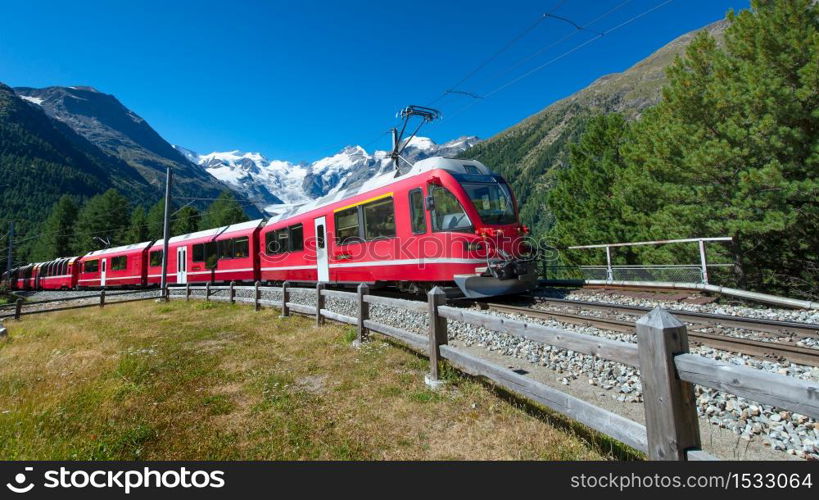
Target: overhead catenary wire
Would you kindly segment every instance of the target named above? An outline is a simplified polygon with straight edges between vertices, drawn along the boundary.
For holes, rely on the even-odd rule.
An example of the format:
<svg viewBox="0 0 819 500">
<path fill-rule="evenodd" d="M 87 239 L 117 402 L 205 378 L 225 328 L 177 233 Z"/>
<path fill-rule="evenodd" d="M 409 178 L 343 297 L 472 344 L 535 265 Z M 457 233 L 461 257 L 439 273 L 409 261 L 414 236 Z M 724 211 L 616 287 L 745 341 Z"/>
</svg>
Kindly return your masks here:
<svg viewBox="0 0 819 500">
<path fill-rule="evenodd" d="M 577 29 L 564 36 L 540 48 L 531 54 L 518 60 L 511 66 L 493 75 L 492 78 L 497 79 L 510 73 L 522 65 L 547 51 L 552 48 L 576 36 L 583 31 L 589 31 L 584 29 Z M 587 28 L 606 18 L 634 0 L 624 0 L 610 9 L 601 14 L 590 21 L 586 22 L 581 28 Z"/>
<path fill-rule="evenodd" d="M 427 104 L 427 106 L 432 106 L 454 90 L 458 90 L 458 87 L 470 79 L 488 65 L 509 49 L 524 37 L 536 28 L 552 13 L 561 7 L 568 0 L 561 0 L 548 12 L 540 15 L 536 20 L 514 36 L 505 44 L 487 58 L 480 63 L 457 82 Z"/>
<path fill-rule="evenodd" d="M 659 4 L 640 13 L 612 27 L 577 45 L 542 64 L 530 70 L 485 94 L 483 99 L 479 101 L 473 101 L 450 115 L 450 119 L 461 114 L 469 109 L 479 102 L 483 102 L 488 98 L 498 93 L 560 60 L 583 48 L 605 36 L 626 26 L 655 11 L 674 1 L 675 0 L 665 0 Z"/>
</svg>

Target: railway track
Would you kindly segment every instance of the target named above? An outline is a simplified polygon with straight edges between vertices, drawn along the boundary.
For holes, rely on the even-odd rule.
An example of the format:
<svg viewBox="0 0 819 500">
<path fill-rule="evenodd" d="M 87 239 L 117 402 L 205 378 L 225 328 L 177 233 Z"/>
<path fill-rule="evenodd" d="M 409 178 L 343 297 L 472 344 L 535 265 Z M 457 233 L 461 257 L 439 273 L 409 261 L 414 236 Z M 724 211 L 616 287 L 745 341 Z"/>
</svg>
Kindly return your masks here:
<svg viewBox="0 0 819 500">
<path fill-rule="evenodd" d="M 688 332 L 689 339 L 692 343 L 712 347 L 723 350 L 771 360 L 787 360 L 795 363 L 813 366 L 819 366 L 819 350 L 779 343 L 755 340 L 701 332 L 694 330 Z M 493 303 L 483 303 L 481 307 L 498 312 L 520 314 L 526 316 L 603 329 L 626 333 L 635 333 L 635 322 L 616 319 L 593 317 L 577 314 L 541 310 L 525 307 Z M 617 309 L 622 306 L 608 306 L 600 304 L 593 304 L 600 308 Z M 641 313 L 648 309 L 623 306 L 632 309 L 638 309 Z M 735 318 L 728 316 L 734 320 L 753 321 L 746 318 Z M 773 327 L 768 320 L 764 326 L 768 328 Z M 675 311 L 671 311 L 674 315 L 686 320 Z M 744 328 L 749 328 L 749 323 L 743 322 Z"/>
<path fill-rule="evenodd" d="M 803 323 L 738 317 L 711 313 L 703 313 L 679 310 L 669 310 L 674 316 L 688 323 L 710 327 L 725 326 L 775 334 L 785 336 L 797 336 L 805 338 L 819 338 L 819 325 Z M 632 306 L 616 304 L 604 304 L 593 302 L 537 297 L 530 297 L 530 299 L 539 303 L 556 305 L 575 308 L 579 310 L 589 310 L 637 315 L 642 315 L 650 311 L 649 307 Z"/>
</svg>

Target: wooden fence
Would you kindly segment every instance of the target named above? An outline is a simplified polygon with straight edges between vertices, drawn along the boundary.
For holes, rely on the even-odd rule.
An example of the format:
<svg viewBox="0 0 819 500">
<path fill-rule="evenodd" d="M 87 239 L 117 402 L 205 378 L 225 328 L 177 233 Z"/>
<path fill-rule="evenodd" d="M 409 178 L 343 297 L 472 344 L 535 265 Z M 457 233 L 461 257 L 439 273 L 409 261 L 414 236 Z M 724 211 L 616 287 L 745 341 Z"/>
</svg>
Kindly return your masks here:
<svg viewBox="0 0 819 500">
<path fill-rule="evenodd" d="M 145 290 L 123 291 L 111 292 L 104 289 L 92 294 L 28 302 L 19 297 L 14 303 L 0 306 L 0 320 L 10 318 L 18 320 L 24 315 L 38 314 L 91 307 L 98 307 L 102 308 L 107 304 L 113 304 L 128 303 L 146 300 L 154 300 L 161 297 L 159 290 L 154 290 L 155 294 L 143 297 L 124 299 L 114 299 L 119 296 L 126 295 L 145 294 L 151 292 Z M 92 300 L 96 301 L 82 304 L 66 305 L 61 304 L 76 302 L 82 300 Z M 53 303 L 57 307 L 50 307 Z"/>
<path fill-rule="evenodd" d="M 279 307 L 282 316 L 289 316 L 291 312 L 314 316 L 318 326 L 328 319 L 357 326 L 357 345 L 367 341 L 371 331 L 383 334 L 430 358 L 430 373 L 425 377 L 431 386 L 439 384 L 439 364 L 443 359 L 469 375 L 487 378 L 496 385 L 558 412 L 647 454 L 651 460 L 712 460 L 716 458 L 702 451 L 693 384 L 698 384 L 819 419 L 819 384 L 742 366 L 738 366 L 690 354 L 686 326 L 662 308 L 655 309 L 637 321 L 637 344 L 566 331 L 537 324 L 446 305 L 447 301 L 443 290 L 436 288 L 429 292 L 427 303 L 369 294 L 368 286 L 362 283 L 355 292 L 329 290 L 320 282 L 315 289 L 315 306 L 293 302 L 288 282 L 279 287 L 263 287 L 257 283 L 253 286 L 178 286 L 169 288 L 164 295 L 167 299 L 178 298 L 250 303 L 258 310 L 263 306 Z M 520 338 L 640 368 L 645 412 L 645 425 L 623 417 L 504 367 L 448 344 L 448 321 L 461 322 Z M 429 316 L 428 335 L 424 336 L 370 319 L 370 305 L 389 307 Z M 349 316 L 327 309 L 324 302 L 328 296 L 356 303 L 357 317 Z M 262 291 L 280 292 L 281 300 L 262 299 Z M 251 297 L 237 296 L 236 291 L 252 291 Z M 192 291 L 204 291 L 204 295 L 193 295 Z"/>
</svg>

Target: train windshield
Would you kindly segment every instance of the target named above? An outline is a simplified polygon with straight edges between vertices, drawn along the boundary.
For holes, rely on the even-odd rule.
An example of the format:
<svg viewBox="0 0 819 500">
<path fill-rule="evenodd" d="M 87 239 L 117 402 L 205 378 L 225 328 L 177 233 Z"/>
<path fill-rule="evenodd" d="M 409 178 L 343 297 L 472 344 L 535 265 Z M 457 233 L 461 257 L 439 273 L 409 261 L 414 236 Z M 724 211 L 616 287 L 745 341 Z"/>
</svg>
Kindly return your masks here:
<svg viewBox="0 0 819 500">
<path fill-rule="evenodd" d="M 495 225 L 505 225 L 517 223 L 512 195 L 507 184 L 503 183 L 462 183 L 463 187 L 478 212 L 483 223 Z"/>
</svg>

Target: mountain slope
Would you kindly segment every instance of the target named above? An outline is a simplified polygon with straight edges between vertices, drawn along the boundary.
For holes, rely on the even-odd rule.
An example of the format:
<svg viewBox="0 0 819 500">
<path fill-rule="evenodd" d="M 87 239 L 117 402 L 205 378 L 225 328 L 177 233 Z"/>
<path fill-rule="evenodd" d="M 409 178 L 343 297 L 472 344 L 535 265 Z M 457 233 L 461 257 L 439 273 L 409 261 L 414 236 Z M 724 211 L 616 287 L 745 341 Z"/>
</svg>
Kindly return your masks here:
<svg viewBox="0 0 819 500">
<path fill-rule="evenodd" d="M 578 92 L 552 104 L 531 117 L 464 152 L 460 157 L 478 159 L 505 176 L 512 185 L 522 206 L 521 212 L 525 222 L 543 230 L 549 227 L 550 220 L 545 216 L 544 193 L 552 186 L 552 169 L 565 165 L 570 144 L 576 141 L 584 129 L 586 121 L 594 114 L 616 112 L 622 113 L 629 119 L 637 119 L 643 110 L 659 102 L 662 88 L 666 81 L 665 70 L 702 29 L 679 37 L 624 72 L 604 76 Z M 703 28 L 720 40 L 727 25 L 727 21 L 719 21 Z"/>
<path fill-rule="evenodd" d="M 359 146 L 348 146 L 335 155 L 307 164 L 296 164 L 284 161 L 268 160 L 258 153 L 243 153 L 238 151 L 218 152 L 201 155 L 179 146 L 175 146 L 179 152 L 192 162 L 197 164 L 210 174 L 243 193 L 258 206 L 268 206 L 275 211 L 275 205 L 303 203 L 363 181 L 385 171 L 393 168 L 386 151 L 376 151 L 371 155 Z M 432 156 L 454 156 L 480 141 L 475 137 L 464 137 L 439 145 L 427 138 L 415 137 L 402 154 L 410 163 Z"/>
<path fill-rule="evenodd" d="M 170 165 L 174 170 L 174 195 L 179 196 L 205 198 L 217 197 L 227 187 L 191 163 L 178 151 L 161 137 L 147 122 L 125 106 L 113 96 L 98 91 L 90 87 L 50 87 L 39 89 L 18 86 L 15 90 L 19 96 L 40 107 L 51 117 L 63 123 L 107 154 L 119 159 L 137 171 L 144 180 L 155 188 L 160 198 L 163 187 L 166 168 Z M 259 215 L 254 206 L 249 206 L 251 215 Z M 207 202 L 203 201 L 196 204 L 203 207 Z"/>
<path fill-rule="evenodd" d="M 136 199 L 147 196 L 152 190 L 148 183 L 123 162 L 104 153 L 65 125 L 50 118 L 37 106 L 18 98 L 11 88 L 0 82 L 0 218 L 6 226 L 6 220 L 14 219 L 17 224 L 18 234 L 23 234 L 46 217 L 51 207 L 62 194 L 69 193 L 80 198 L 92 196 L 114 187 Z"/>
</svg>

